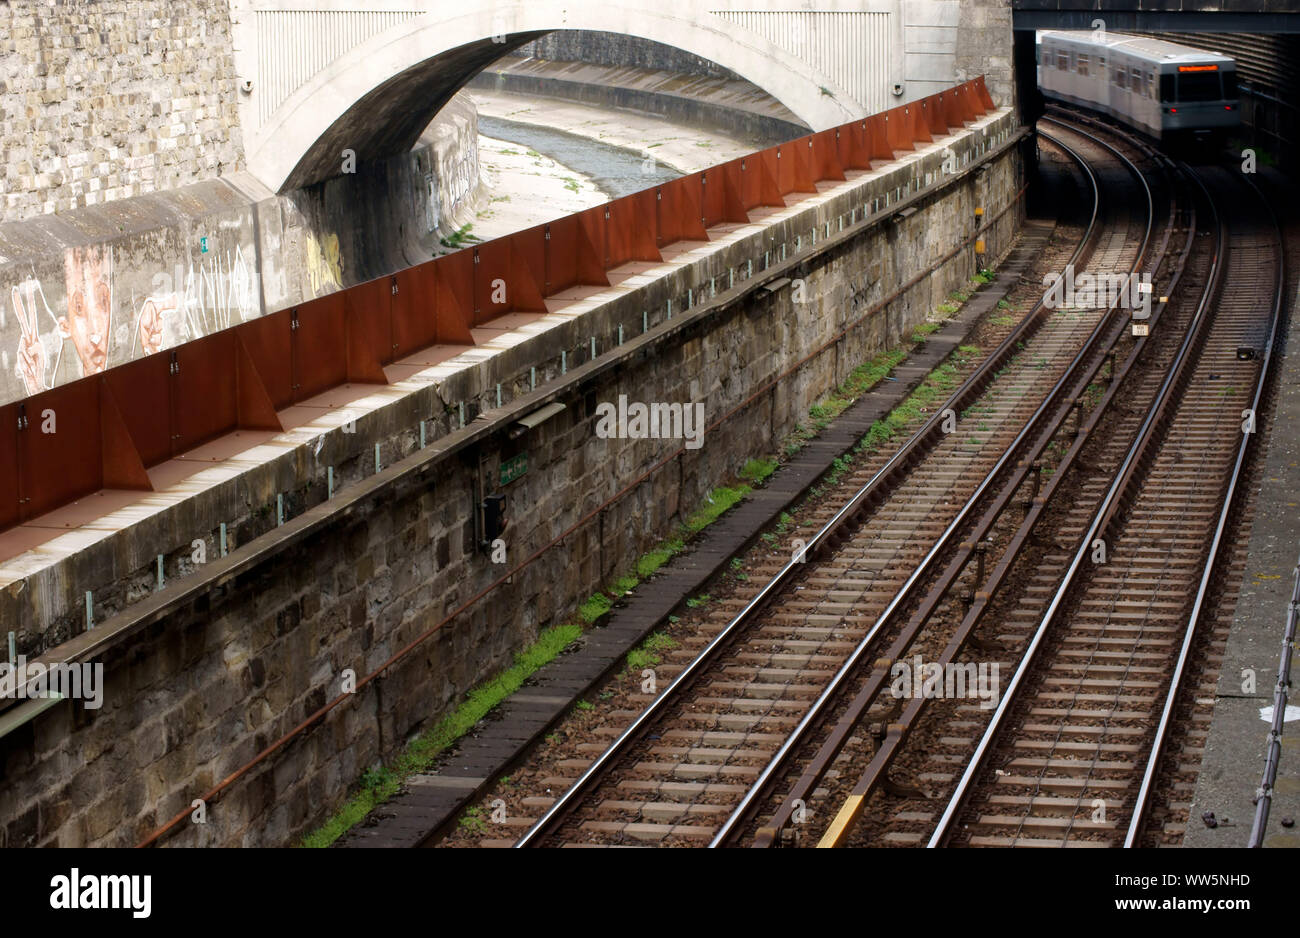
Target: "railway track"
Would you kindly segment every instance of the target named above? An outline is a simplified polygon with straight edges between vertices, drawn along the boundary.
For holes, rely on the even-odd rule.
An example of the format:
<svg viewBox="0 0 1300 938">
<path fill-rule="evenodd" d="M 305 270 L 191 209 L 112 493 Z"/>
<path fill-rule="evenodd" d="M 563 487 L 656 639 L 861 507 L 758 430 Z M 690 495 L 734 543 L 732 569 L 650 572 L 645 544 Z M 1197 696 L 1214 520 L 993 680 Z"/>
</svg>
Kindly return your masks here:
<svg viewBox="0 0 1300 938">
<path fill-rule="evenodd" d="M 871 674 L 858 680 L 851 702 L 836 711 L 831 731 L 821 734 L 816 754 L 801 761 L 802 770 L 777 806 L 759 813 L 771 819 L 752 833 L 757 846 L 772 846 L 779 834 L 798 837 L 797 812 L 831 804 L 832 824 L 808 825 L 811 830 L 823 830 L 822 845 L 841 845 L 848 837 L 873 795 L 877 798 L 870 811 L 876 828 L 889 819 L 873 842 L 915 844 L 926 824 L 933 823 L 932 793 L 951 782 L 950 747 L 962 745 L 961 734 L 978 724 L 979 710 L 974 715 L 952 712 L 965 702 L 946 700 L 941 738 L 927 738 L 927 720 L 921 717 L 929 704 L 939 705 L 928 692 L 909 693 L 923 681 L 913 662 L 943 671 L 946 679 L 930 690 L 942 691 L 955 675 L 958 697 L 980 676 L 1007 670 L 1019 636 L 1003 634 L 981 640 L 975 634 L 1014 564 L 1021 556 L 1043 518 L 1064 473 L 1093 436 L 1101 411 L 1092 405 L 1093 416 L 1084 421 L 1085 397 L 1106 388 L 1106 401 L 1130 380 L 1131 361 L 1117 370 L 1114 356 L 1126 345 L 1127 313 L 1116 313 L 1112 303 L 1105 346 L 1110 349 L 1107 368 L 1086 371 L 1073 399 L 1080 404 L 1073 435 L 1062 431 L 1063 420 L 1047 430 L 1024 461 L 1059 455 L 1043 473 L 1050 480 L 1040 489 L 1041 476 L 1023 489 L 1024 477 L 1012 479 L 968 537 L 968 548 L 936 583 L 892 644 L 879 650 Z M 1179 211 L 1172 201 L 1163 238 L 1149 261 L 1158 274 L 1165 263 L 1175 271 L 1165 279 L 1176 282 L 1190 248 L 1190 237 L 1179 254 L 1167 250 Z M 1040 552 L 1025 577 L 1051 578 L 1049 559 Z M 987 550 L 972 569 L 963 570 L 976 540 Z M 1104 148 L 1100 140 L 1071 136 L 1072 144 Z M 907 749 L 937 754 L 923 765 Z M 963 575 L 969 581 L 963 598 L 954 587 Z M 982 706 L 994 704 L 996 688 L 988 688 Z M 986 559 L 997 565 L 992 576 L 985 580 Z M 1018 524 L 1015 520 L 1014 504 L 1024 508 Z M 924 738 L 921 744 L 908 744 L 914 733 Z M 912 679 L 900 687 L 897 679 L 905 673 Z M 1150 159 L 1151 154 L 1136 154 L 1137 159 Z M 1156 321 L 1169 318 L 1160 310 Z"/>
<path fill-rule="evenodd" d="M 1191 257 L 1189 280 L 1213 287 L 1212 262 L 1222 262 L 1255 291 L 1228 284 L 1214 331 L 1192 330 L 1180 346 L 1167 338 L 1185 334 L 1204 304 L 1173 304 L 1161 328 L 1167 340 L 1148 349 L 1144 371 L 1124 387 L 1127 406 L 1111 416 L 1109 430 L 1092 442 L 1072 498 L 1056 513 L 1053 538 L 1043 550 L 1018 560 L 1024 585 L 993 616 L 999 646 L 1038 648 L 1041 622 L 1055 612 L 1072 568 L 1067 545 L 1078 544 L 1077 558 L 1098 541 L 1089 526 L 1103 501 L 1130 510 L 1134 496 L 1110 496 L 1115 471 L 1132 480 L 1131 464 L 1152 472 L 1121 539 L 1105 538 L 1110 564 L 1093 566 L 1091 590 L 1070 602 L 1051 663 L 1035 668 L 1034 696 L 1008 713 L 1009 691 L 988 729 L 988 716 L 960 701 L 912 701 L 899 722 L 909 729 L 926 703 L 933 703 L 928 724 L 901 763 L 910 779 L 929 781 L 951 800 L 936 830 L 933 798 L 875 798 L 860 825 L 855 823 L 897 749 L 892 731 L 847 797 L 822 845 L 913 844 L 1035 845 L 1137 843 L 1148 804 L 1161 804 L 1161 822 L 1140 842 L 1157 843 L 1179 835 L 1186 814 L 1187 778 L 1195 775 L 1195 742 L 1189 743 L 1190 765 L 1177 752 L 1205 718 L 1215 678 L 1210 639 L 1194 629 L 1212 603 L 1209 586 L 1215 572 L 1232 583 L 1222 559 L 1228 515 L 1248 441 L 1240 432 L 1226 434 L 1206 408 L 1204 382 L 1231 382 L 1209 392 L 1215 414 L 1244 401 L 1257 413 L 1261 393 L 1244 379 L 1259 363 L 1237 358 L 1237 343 L 1246 343 L 1266 361 L 1273 325 L 1259 311 L 1277 310 L 1280 258 L 1276 229 L 1237 217 L 1229 244 Z M 1150 390 L 1202 347 L 1211 349 L 1188 379 L 1194 390 L 1179 398 L 1187 427 L 1133 463 L 1124 459 L 1146 410 L 1132 405 L 1150 400 L 1152 410 L 1173 411 Z M 959 811 L 975 762 L 983 766 L 977 794 Z M 1231 199 L 1233 215 L 1257 196 L 1239 191 Z M 1182 629 L 1162 625 L 1182 611 L 1191 617 Z M 1165 487 L 1184 498 L 1174 507 L 1160 500 Z M 1212 545 L 1202 560 L 1188 560 L 1193 545 Z M 998 725 L 1005 727 L 992 756 L 985 752 Z M 968 765 L 955 793 L 951 790 L 954 770 Z M 1088 421 L 1103 417 L 1110 391 Z M 1167 780 L 1155 783 L 1163 755 Z M 1217 501 L 1215 486 L 1223 486 L 1229 498 Z M 1237 250 L 1237 266 L 1222 259 Z M 997 591 L 997 573 L 984 589 Z M 1151 561 L 1168 556 L 1168 569 Z M 1151 635 L 1166 627 L 1163 643 Z"/>
<path fill-rule="evenodd" d="M 1192 326 L 1153 405 L 1074 554 L 1066 578 L 1055 588 L 1029 648 L 930 840 L 931 845 L 1133 846 L 1139 842 L 1180 696 L 1196 631 L 1208 601 L 1250 441 L 1242 426 L 1258 412 L 1280 311 L 1283 262 L 1280 231 L 1260 195 L 1222 171 L 1204 172 L 1206 199 L 1213 207 L 1218 246 Z M 1089 563 L 1091 545 L 1100 539 L 1106 547 L 1106 563 Z"/>
<path fill-rule="evenodd" d="M 713 630 L 707 646 L 682 666 L 676 677 L 595 760 L 564 766 L 582 774 L 552 781 L 565 788 L 515 844 L 520 847 L 548 843 L 724 844 L 743 828 L 747 813 L 780 770 L 785 756 L 843 689 L 845 677 L 873 643 L 883 641 L 943 562 L 975 546 L 960 543 L 960 535 L 983 507 L 1032 469 L 1035 460 L 1016 457 L 1040 451 L 1068 420 L 1079 390 L 1098 374 L 1117 335 L 1103 308 L 1050 311 L 1041 302 L 912 438 L 856 492 L 738 613 Z M 1088 175 L 1116 196 L 1104 208 L 1105 225 L 1093 221 L 1069 261 L 1096 271 L 1131 273 L 1139 267 L 1151 241 L 1154 219 L 1149 190 L 1136 168 L 1115 152 Z M 958 432 L 943 432 L 959 413 Z"/>
</svg>

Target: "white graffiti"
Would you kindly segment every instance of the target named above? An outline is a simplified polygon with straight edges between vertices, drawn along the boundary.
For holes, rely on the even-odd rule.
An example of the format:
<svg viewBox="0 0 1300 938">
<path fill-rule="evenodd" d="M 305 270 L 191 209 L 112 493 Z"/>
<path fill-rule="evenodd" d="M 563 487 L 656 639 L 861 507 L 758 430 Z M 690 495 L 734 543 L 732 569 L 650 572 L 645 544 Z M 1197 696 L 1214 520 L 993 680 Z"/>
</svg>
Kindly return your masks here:
<svg viewBox="0 0 1300 938">
<path fill-rule="evenodd" d="M 133 303 L 136 321 L 130 358 L 144 355 L 227 328 L 239 321 L 246 321 L 259 315 L 256 279 L 244 258 L 241 247 L 237 246 L 231 251 L 199 261 L 197 269 L 192 259 L 187 269 L 177 264 L 172 274 L 161 272 L 153 277 L 151 292 L 137 306 Z"/>
</svg>

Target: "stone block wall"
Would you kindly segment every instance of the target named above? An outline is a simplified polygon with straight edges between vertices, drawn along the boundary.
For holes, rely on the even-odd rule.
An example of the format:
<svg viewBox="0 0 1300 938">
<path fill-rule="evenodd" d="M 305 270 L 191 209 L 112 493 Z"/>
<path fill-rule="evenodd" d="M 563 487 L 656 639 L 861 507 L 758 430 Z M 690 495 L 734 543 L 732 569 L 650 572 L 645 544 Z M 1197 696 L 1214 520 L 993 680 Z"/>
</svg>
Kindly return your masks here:
<svg viewBox="0 0 1300 938">
<path fill-rule="evenodd" d="M 21 0 L 0 4 L 0 178 L 4 221 L 11 221 L 98 204 L 211 179 L 243 169 L 244 158 L 238 120 L 228 0 L 62 0 L 56 3 Z"/>
<path fill-rule="evenodd" d="M 962 0 L 958 5 L 957 37 L 955 63 L 956 81 L 965 81 L 983 74 L 994 102 L 999 106 L 1012 106 L 1016 105 L 1011 6 L 1004 0 Z"/>
</svg>

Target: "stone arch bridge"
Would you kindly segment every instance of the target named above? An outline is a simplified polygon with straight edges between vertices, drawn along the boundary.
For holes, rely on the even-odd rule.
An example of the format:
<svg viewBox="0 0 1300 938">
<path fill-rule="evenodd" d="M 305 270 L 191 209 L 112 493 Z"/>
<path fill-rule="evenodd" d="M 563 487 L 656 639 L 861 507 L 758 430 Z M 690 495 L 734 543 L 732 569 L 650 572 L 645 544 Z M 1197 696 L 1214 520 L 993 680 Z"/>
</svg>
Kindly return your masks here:
<svg viewBox="0 0 1300 938">
<path fill-rule="evenodd" d="M 575 29 L 620 33 L 673 46 L 717 63 L 771 94 L 812 129 L 819 130 L 923 96 L 974 74 L 988 73 L 995 98 L 1001 98 L 996 57 L 1003 56 L 1009 76 L 1010 20 L 1005 5 L 993 0 L 807 0 L 789 4 L 760 0 L 511 0 L 476 2 L 374 0 L 363 7 L 351 0 L 286 3 L 281 0 L 231 0 L 235 63 L 241 85 L 240 118 L 250 172 L 274 191 L 286 191 L 339 175 L 348 149 L 363 163 L 408 150 L 433 116 L 462 85 L 497 58 L 552 30 Z M 960 32 L 965 43 L 995 37 L 965 69 L 957 46 Z"/>
</svg>

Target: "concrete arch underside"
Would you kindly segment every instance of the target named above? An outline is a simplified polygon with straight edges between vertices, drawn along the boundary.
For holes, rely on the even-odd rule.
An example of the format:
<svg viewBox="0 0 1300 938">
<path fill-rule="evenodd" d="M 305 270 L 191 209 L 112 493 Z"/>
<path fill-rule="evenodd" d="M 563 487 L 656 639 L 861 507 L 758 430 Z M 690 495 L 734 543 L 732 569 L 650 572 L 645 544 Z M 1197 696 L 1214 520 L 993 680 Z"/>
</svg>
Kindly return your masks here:
<svg viewBox="0 0 1300 938">
<path fill-rule="evenodd" d="M 771 42 L 687 2 L 676 0 L 639 5 L 599 2 L 564 3 L 551 0 L 528 0 L 461 14 L 426 13 L 388 29 L 339 56 L 289 96 L 248 140 L 248 169 L 271 190 L 284 192 L 341 174 L 345 150 L 353 150 L 359 163 L 379 160 L 409 150 L 436 113 L 471 78 L 502 55 L 558 28 L 622 33 L 680 48 L 726 67 L 773 96 L 816 131 L 862 116 L 863 108 L 828 77 Z"/>
</svg>

